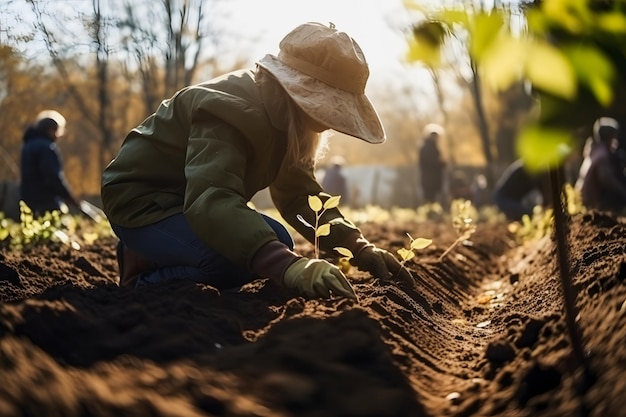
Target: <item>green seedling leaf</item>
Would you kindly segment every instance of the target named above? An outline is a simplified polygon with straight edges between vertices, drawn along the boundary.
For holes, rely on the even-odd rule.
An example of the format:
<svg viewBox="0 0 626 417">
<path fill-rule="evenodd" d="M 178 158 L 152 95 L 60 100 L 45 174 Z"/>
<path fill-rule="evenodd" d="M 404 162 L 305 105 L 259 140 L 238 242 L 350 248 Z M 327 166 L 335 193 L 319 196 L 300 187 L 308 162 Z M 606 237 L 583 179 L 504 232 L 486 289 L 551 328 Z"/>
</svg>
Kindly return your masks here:
<svg viewBox="0 0 626 417">
<path fill-rule="evenodd" d="M 522 77 L 524 65 L 526 58 L 527 44 L 519 39 L 508 35 L 502 35 L 492 42 L 489 49 L 483 53 L 480 62 L 481 67 L 485 74 L 485 80 L 491 87 L 497 91 L 501 91 L 505 90 Z"/>
<path fill-rule="evenodd" d="M 432 244 L 432 239 L 420 238 L 418 238 L 411 241 L 410 248 L 412 250 L 420 250 L 425 248 Z"/>
<path fill-rule="evenodd" d="M 316 236 L 327 236 L 330 234 L 330 230 L 331 228 L 330 224 L 324 224 L 319 226 L 315 233 Z"/>
<path fill-rule="evenodd" d="M 571 133 L 564 130 L 552 128 L 545 128 L 537 126 L 529 126 L 523 130 L 517 141 L 517 152 L 523 160 L 527 168 L 532 172 L 539 172 L 547 170 L 551 166 L 557 166 L 571 153 L 573 140 Z"/>
<path fill-rule="evenodd" d="M 341 255 L 348 258 L 353 258 L 353 253 L 348 249 L 344 247 L 334 247 L 336 248 L 332 248 L 336 251 Z"/>
<path fill-rule="evenodd" d="M 498 37 L 499 33 L 504 25 L 504 21 L 502 15 L 498 13 L 488 13 L 481 11 L 474 17 L 474 24 L 472 28 L 472 35 L 470 49 L 470 53 L 475 59 L 480 60 L 485 52 L 489 49 L 491 45 Z"/>
<path fill-rule="evenodd" d="M 339 204 L 341 196 L 332 196 L 324 202 L 323 207 L 325 209 L 331 209 L 339 206 Z"/>
<path fill-rule="evenodd" d="M 611 86 L 615 78 L 615 69 L 609 58 L 597 48 L 589 46 L 578 45 L 575 47 L 565 48 L 564 51 L 574 68 L 581 83 L 587 85 L 593 93 L 600 104 L 607 106 L 613 101 L 613 90 Z"/>
<path fill-rule="evenodd" d="M 585 0 L 551 0 L 542 2 L 541 9 L 550 20 L 557 22 L 569 31 L 573 33 L 580 33 L 587 26 L 593 22 L 593 18 Z"/>
<path fill-rule="evenodd" d="M 400 256 L 403 262 L 403 263 L 411 259 L 415 256 L 415 253 L 411 250 L 404 248 L 399 248 L 397 252 Z"/>
<path fill-rule="evenodd" d="M 311 196 L 308 196 L 308 202 L 309 206 L 313 211 L 317 213 L 318 212 L 322 209 L 323 205 L 321 199 L 317 196 L 313 195 L 309 195 Z"/>
<path fill-rule="evenodd" d="M 434 68 L 440 67 L 441 62 L 441 49 L 444 39 L 446 31 L 441 22 L 434 21 L 426 21 L 413 27 L 413 36 L 409 40 L 409 48 L 407 58 L 409 62 L 422 62 L 428 66 Z"/>
<path fill-rule="evenodd" d="M 315 227 L 309 223 L 299 214 L 296 217 L 301 223 L 310 228 L 315 229 Z"/>
<path fill-rule="evenodd" d="M 622 34 L 626 33 L 626 16 L 619 12 L 609 12 L 607 13 L 601 13 L 596 16 L 596 26 L 601 30 L 606 31 L 617 34 Z"/>
<path fill-rule="evenodd" d="M 571 64 L 563 52 L 554 46 L 550 45 L 547 41 L 542 41 L 536 40 L 527 51 L 527 56 L 525 72 L 527 77 L 532 84 L 547 92 L 566 99 L 573 99 L 577 93 L 577 79 L 576 74 Z"/>
</svg>

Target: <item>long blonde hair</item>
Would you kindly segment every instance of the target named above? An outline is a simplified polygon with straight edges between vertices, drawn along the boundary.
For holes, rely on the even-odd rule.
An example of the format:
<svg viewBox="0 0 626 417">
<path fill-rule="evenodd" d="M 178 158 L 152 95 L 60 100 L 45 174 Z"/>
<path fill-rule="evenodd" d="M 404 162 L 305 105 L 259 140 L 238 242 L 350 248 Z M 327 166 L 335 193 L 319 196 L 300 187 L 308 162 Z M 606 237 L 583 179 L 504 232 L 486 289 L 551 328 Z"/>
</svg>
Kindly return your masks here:
<svg viewBox="0 0 626 417">
<path fill-rule="evenodd" d="M 258 66 L 255 78 L 257 83 L 263 91 L 267 106 L 274 106 L 269 111 L 279 117 L 278 124 L 287 131 L 287 148 L 284 162 L 290 168 L 298 166 L 309 168 L 314 168 L 316 163 L 321 159 L 327 149 L 327 136 L 324 132 L 320 133 L 310 129 L 302 119 L 302 112 L 293 101 L 272 74 Z"/>
</svg>

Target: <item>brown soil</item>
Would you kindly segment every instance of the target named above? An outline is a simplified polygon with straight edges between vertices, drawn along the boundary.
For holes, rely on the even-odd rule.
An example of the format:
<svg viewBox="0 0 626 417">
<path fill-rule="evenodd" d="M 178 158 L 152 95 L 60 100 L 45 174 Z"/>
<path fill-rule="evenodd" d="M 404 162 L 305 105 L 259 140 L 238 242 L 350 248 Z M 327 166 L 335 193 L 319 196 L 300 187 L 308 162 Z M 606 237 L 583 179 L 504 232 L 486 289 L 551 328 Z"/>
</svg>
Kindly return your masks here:
<svg viewBox="0 0 626 417">
<path fill-rule="evenodd" d="M 436 242 L 407 264 L 415 279 L 414 285 L 370 279 L 366 273 L 350 270 L 360 301 L 358 305 L 346 300 L 304 300 L 262 279 L 236 292 L 219 292 L 212 288 L 184 282 L 137 291 L 118 288 L 113 239 L 77 251 L 60 245 L 0 253 L 0 416 L 362 416 L 626 416 L 626 346 L 626 223 L 598 212 L 574 217 L 570 230 L 570 274 L 577 293 L 578 323 L 584 345 L 584 366 L 579 366 L 568 335 L 555 246 L 550 237 L 517 246 L 504 225 L 480 225 L 470 243 L 456 247 L 443 261 L 437 258 L 457 237 L 447 224 L 362 224 L 363 233 L 374 243 L 393 252 L 407 244 L 406 232 L 415 237 L 432 237 Z M 311 254 L 313 247 L 298 240 L 298 251 Z"/>
</svg>

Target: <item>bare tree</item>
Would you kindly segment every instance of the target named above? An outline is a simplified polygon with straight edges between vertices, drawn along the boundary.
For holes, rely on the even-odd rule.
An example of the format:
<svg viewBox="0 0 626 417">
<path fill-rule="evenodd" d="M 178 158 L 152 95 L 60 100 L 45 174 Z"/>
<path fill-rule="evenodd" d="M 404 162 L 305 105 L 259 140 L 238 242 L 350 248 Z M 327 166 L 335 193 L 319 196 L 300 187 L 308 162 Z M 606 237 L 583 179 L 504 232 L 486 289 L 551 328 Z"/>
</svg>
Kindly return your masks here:
<svg viewBox="0 0 626 417">
<path fill-rule="evenodd" d="M 124 46 L 133 60 L 139 74 L 146 108 L 153 109 L 157 105 L 159 98 L 173 93 L 183 87 L 192 83 L 201 62 L 201 56 L 206 40 L 210 38 L 215 43 L 217 38 L 211 30 L 206 14 L 206 1 L 198 0 L 160 0 L 156 9 L 153 2 L 146 3 L 147 8 L 139 8 L 136 2 L 125 1 L 125 15 L 119 24 L 121 31 L 125 34 L 123 38 Z"/>
<path fill-rule="evenodd" d="M 107 38 L 106 34 L 107 28 L 102 12 L 100 4 L 100 0 L 92 0 L 93 16 L 91 30 L 96 49 L 95 53 L 97 77 L 98 105 L 98 120 L 97 125 L 102 135 L 100 143 L 102 147 L 101 157 L 99 161 L 100 171 L 102 171 L 112 152 L 111 148 L 113 135 L 113 131 L 111 123 L 111 107 L 109 77 L 109 71 L 110 51 L 107 42 Z"/>
<path fill-rule="evenodd" d="M 107 41 L 109 37 L 109 25 L 102 11 L 100 0 L 91 0 L 92 12 L 83 16 L 81 20 L 88 34 L 88 43 L 93 50 L 94 60 L 84 63 L 85 68 L 82 72 L 88 74 L 93 67 L 96 73 L 95 82 L 96 97 L 95 106 L 90 93 L 83 90 L 84 82 L 77 82 L 75 76 L 77 72 L 74 67 L 79 61 L 75 59 L 70 59 L 71 53 L 66 55 L 61 52 L 68 47 L 59 41 L 59 34 L 55 34 L 47 21 L 56 18 L 42 10 L 38 1 L 30 1 L 36 20 L 36 26 L 44 41 L 53 63 L 72 98 L 77 103 L 76 108 L 81 114 L 82 118 L 92 125 L 98 137 L 97 142 L 100 147 L 98 165 L 98 170 L 102 171 L 110 156 L 113 135 L 111 109 L 109 74 L 110 51 Z M 56 29 L 63 28 L 63 21 L 56 21 Z"/>
</svg>

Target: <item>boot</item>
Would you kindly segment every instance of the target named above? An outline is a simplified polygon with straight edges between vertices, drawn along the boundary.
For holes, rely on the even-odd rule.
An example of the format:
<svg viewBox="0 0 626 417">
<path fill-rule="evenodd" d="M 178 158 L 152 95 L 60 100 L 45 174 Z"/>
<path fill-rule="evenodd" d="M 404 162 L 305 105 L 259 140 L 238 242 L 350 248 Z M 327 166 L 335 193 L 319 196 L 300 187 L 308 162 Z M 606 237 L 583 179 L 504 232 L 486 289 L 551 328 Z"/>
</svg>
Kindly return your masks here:
<svg viewBox="0 0 626 417">
<path fill-rule="evenodd" d="M 149 270 L 150 268 L 149 262 L 144 259 L 135 252 L 131 250 L 120 241 L 118 241 L 116 251 L 120 276 L 120 281 L 119 283 L 120 287 L 134 288 L 137 282 L 140 273 Z"/>
</svg>

